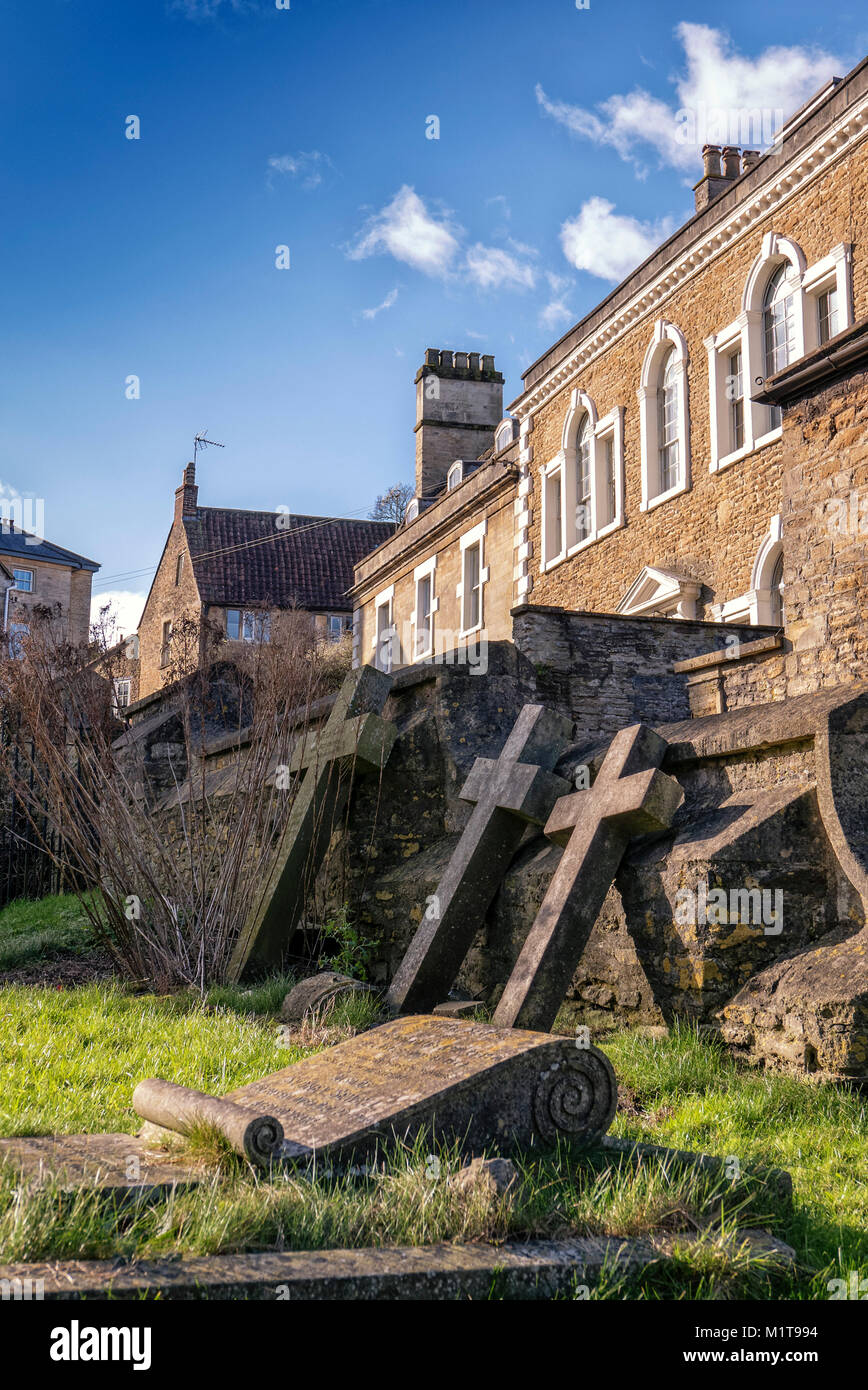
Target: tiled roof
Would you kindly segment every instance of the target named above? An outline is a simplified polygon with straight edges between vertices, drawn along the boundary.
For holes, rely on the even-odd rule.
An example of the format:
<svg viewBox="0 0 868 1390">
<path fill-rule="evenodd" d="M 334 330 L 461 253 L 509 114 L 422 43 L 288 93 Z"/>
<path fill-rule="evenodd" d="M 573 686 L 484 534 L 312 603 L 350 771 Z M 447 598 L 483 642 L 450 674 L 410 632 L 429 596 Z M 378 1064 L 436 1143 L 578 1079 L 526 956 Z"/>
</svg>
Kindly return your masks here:
<svg viewBox="0 0 868 1390">
<path fill-rule="evenodd" d="M 351 605 L 346 592 L 353 583 L 353 566 L 395 532 L 390 522 L 277 514 L 268 512 L 199 507 L 194 518 L 184 519 L 196 581 L 202 602 L 230 606 L 247 604 L 280 607 L 296 606 L 313 611 L 350 611 Z"/>
<path fill-rule="evenodd" d="M 63 565 L 76 569 L 98 570 L 100 566 L 98 562 L 93 561 L 20 529 L 13 522 L 3 521 L 0 525 L 0 555 L 4 560 L 11 561 L 13 557 L 18 557 Z"/>
</svg>

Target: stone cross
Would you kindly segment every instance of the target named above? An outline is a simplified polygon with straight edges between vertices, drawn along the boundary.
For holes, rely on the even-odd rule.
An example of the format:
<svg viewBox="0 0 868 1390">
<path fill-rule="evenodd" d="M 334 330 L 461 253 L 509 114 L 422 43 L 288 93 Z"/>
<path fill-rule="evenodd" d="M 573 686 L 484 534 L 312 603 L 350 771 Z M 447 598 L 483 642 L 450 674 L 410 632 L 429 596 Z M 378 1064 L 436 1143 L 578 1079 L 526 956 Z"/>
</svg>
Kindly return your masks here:
<svg viewBox="0 0 868 1390">
<path fill-rule="evenodd" d="M 566 847 L 493 1017 L 495 1025 L 545 1031 L 550 1030 L 631 837 L 668 828 L 684 794 L 676 781 L 658 770 L 668 744 L 649 727 L 641 724 L 621 730 L 613 739 L 592 788 L 559 799 L 546 823 L 545 835 Z"/>
<path fill-rule="evenodd" d="M 497 761 L 478 757 L 459 795 L 476 805 L 439 884 L 428 914 L 424 917 L 387 993 L 388 1004 L 397 1012 L 428 1012 L 446 997 L 526 829 L 527 823 L 543 825 L 558 797 L 569 789 L 569 784 L 551 771 L 571 739 L 572 723 L 538 705 L 524 705 Z"/>
<path fill-rule="evenodd" d="M 289 762 L 290 771 L 305 774 L 297 790 L 287 822 L 271 860 L 258 904 L 252 909 L 237 942 L 229 967 L 229 980 L 238 981 L 249 966 L 278 966 L 290 935 L 301 914 L 306 890 L 321 866 L 334 829 L 345 809 L 354 772 L 379 771 L 386 763 L 397 733 L 395 725 L 379 717 L 391 687 L 392 677 L 367 665 L 347 675 L 323 730 L 303 738 Z"/>
</svg>

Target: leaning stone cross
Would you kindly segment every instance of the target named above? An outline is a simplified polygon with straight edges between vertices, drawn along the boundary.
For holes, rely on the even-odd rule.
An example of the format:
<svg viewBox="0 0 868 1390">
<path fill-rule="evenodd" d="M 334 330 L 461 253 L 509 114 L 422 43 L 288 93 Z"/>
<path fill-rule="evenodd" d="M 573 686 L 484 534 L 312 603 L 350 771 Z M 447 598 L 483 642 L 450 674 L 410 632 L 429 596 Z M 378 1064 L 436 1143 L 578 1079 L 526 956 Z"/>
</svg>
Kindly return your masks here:
<svg viewBox="0 0 868 1390">
<path fill-rule="evenodd" d="M 459 795 L 476 806 L 437 888 L 430 919 L 426 914 L 389 988 L 388 1003 L 398 1012 L 427 1012 L 446 997 L 529 823 L 543 825 L 558 797 L 568 790 L 569 784 L 551 771 L 571 739 L 572 723 L 538 705 L 524 705 L 498 760 L 478 757 Z"/>
<path fill-rule="evenodd" d="M 621 731 L 614 737 L 592 788 L 559 799 L 545 825 L 545 835 L 566 847 L 493 1017 L 495 1025 L 545 1031 L 550 1030 L 631 837 L 668 828 L 684 794 L 676 781 L 658 770 L 668 744 L 648 726 L 639 724 Z"/>
<path fill-rule="evenodd" d="M 236 945 L 229 967 L 229 979 L 236 982 L 248 966 L 277 965 L 301 912 L 306 889 L 322 863 L 334 829 L 346 806 L 354 772 L 379 771 L 387 760 L 397 733 L 395 725 L 379 717 L 392 683 L 392 677 L 367 665 L 347 675 L 324 728 L 315 734 L 305 736 L 288 762 L 291 773 L 305 771 L 284 829 L 270 863 L 258 904 L 252 909 Z"/>
</svg>

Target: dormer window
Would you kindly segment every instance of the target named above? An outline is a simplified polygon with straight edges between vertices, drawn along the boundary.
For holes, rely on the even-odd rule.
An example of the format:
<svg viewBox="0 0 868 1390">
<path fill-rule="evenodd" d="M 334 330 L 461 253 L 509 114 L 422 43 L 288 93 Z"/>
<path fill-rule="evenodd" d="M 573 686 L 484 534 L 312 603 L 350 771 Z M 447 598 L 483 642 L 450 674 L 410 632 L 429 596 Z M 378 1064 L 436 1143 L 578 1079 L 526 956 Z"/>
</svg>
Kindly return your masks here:
<svg viewBox="0 0 868 1390">
<path fill-rule="evenodd" d="M 404 519 L 405 525 L 417 519 L 419 512 L 419 500 L 414 497 L 409 503 L 406 509 Z"/>
<path fill-rule="evenodd" d="M 509 446 L 516 437 L 516 426 L 517 422 L 511 418 L 505 418 L 498 427 L 495 434 L 495 452 L 499 452 Z"/>
<path fill-rule="evenodd" d="M 458 459 L 450 468 L 447 474 L 447 491 L 454 489 L 463 479 L 463 462 Z"/>
</svg>

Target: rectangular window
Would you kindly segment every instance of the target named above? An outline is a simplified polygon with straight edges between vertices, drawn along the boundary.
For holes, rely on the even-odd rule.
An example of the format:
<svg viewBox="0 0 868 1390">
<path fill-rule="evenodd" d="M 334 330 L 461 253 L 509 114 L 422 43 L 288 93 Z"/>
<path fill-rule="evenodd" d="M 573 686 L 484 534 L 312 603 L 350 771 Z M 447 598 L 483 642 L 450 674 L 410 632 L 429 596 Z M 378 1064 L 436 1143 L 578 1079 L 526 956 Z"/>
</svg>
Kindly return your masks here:
<svg viewBox="0 0 868 1390">
<path fill-rule="evenodd" d="M 544 477 L 545 515 L 544 560 L 548 562 L 555 559 L 562 551 L 564 546 L 563 537 L 561 495 L 561 470 L 559 469 Z"/>
<path fill-rule="evenodd" d="M 244 611 L 242 625 L 242 637 L 245 642 L 255 643 L 259 642 L 266 643 L 270 642 L 270 614 L 252 611 Z"/>
<path fill-rule="evenodd" d="M 418 659 L 429 654 L 432 646 L 432 576 L 430 573 L 417 579 L 416 594 L 416 624 L 415 657 Z"/>
<path fill-rule="evenodd" d="M 599 529 L 615 521 L 617 512 L 615 461 L 615 443 L 614 436 L 610 435 L 605 438 L 603 445 L 604 454 L 603 463 L 603 494 L 602 505 L 604 513 L 598 524 Z"/>
<path fill-rule="evenodd" d="M 14 586 L 16 590 L 24 592 L 33 592 L 33 585 L 34 571 L 27 569 L 16 569 L 12 569 L 15 582 Z"/>
<path fill-rule="evenodd" d="M 229 640 L 240 640 L 241 634 L 241 611 L 232 609 L 226 611 L 226 635 Z"/>
<path fill-rule="evenodd" d="M 478 541 L 466 547 L 463 553 L 463 597 L 462 602 L 463 612 L 462 621 L 464 632 L 480 627 L 482 619 L 481 586 L 481 542 Z"/>
<path fill-rule="evenodd" d="M 826 343 L 838 333 L 837 289 L 833 287 L 820 294 L 817 300 L 818 324 L 818 337 L 821 344 Z"/>
<path fill-rule="evenodd" d="M 131 680 L 127 678 L 120 678 L 114 680 L 113 684 L 114 690 L 113 706 L 116 711 L 126 707 L 130 704 Z"/>
<path fill-rule="evenodd" d="M 348 620 L 344 617 L 340 615 L 329 615 L 327 619 L 327 635 L 329 642 L 336 643 L 340 642 L 344 632 L 348 630 Z"/>
<path fill-rule="evenodd" d="M 392 670 L 392 645 L 393 633 L 391 621 L 391 599 L 377 605 L 376 614 L 376 637 L 375 664 L 381 671 L 388 672 Z"/>
<path fill-rule="evenodd" d="M 730 434 L 730 452 L 734 452 L 744 447 L 744 392 L 742 354 L 740 349 L 728 355 L 726 393 L 729 404 Z"/>
<path fill-rule="evenodd" d="M 160 664 L 163 668 L 169 664 L 172 632 L 172 624 L 171 620 L 163 621 L 162 628 Z"/>
<path fill-rule="evenodd" d="M 176 570 L 175 585 L 178 586 L 180 584 L 183 572 L 185 556 L 183 552 L 178 555 L 176 562 Z"/>
</svg>

